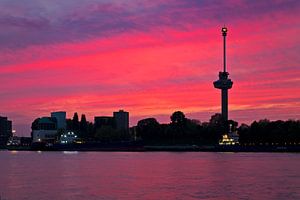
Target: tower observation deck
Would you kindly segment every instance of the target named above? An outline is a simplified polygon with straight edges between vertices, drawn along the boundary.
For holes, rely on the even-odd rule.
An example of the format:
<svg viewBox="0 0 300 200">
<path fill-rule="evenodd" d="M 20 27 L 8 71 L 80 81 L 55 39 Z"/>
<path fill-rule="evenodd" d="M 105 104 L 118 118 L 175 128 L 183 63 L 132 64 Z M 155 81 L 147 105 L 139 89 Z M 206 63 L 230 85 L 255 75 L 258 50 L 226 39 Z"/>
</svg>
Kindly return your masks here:
<svg viewBox="0 0 300 200">
<path fill-rule="evenodd" d="M 221 91 L 222 110 L 222 116 L 225 121 L 228 121 L 228 90 L 232 88 L 233 82 L 228 78 L 229 74 L 226 70 L 226 44 L 227 28 L 225 27 L 222 28 L 223 44 L 223 71 L 219 72 L 219 79 L 213 83 L 215 88 L 220 89 Z"/>
</svg>

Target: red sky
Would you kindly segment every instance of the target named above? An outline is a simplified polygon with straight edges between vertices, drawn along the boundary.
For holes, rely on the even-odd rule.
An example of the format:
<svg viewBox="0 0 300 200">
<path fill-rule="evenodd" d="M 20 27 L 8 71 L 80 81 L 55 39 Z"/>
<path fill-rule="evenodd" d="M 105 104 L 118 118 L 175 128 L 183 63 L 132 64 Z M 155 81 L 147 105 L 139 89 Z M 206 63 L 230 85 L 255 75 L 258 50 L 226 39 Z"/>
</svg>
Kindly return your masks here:
<svg viewBox="0 0 300 200">
<path fill-rule="evenodd" d="M 137 120 L 147 117 L 155 117 L 161 122 L 169 122 L 169 117 L 172 112 L 180 110 L 186 113 L 187 117 L 207 121 L 212 114 L 220 111 L 220 91 L 213 88 L 213 81 L 217 80 L 219 71 L 222 67 L 222 38 L 220 30 L 225 23 L 229 30 L 227 39 L 228 65 L 230 76 L 234 84 L 229 93 L 229 117 L 240 122 L 250 123 L 251 121 L 266 118 L 273 120 L 280 119 L 300 119 L 300 36 L 300 1 L 295 0 L 257 1 L 202 1 L 198 0 L 182 1 L 166 0 L 156 1 L 110 1 L 52 0 L 42 2 L 37 0 L 21 1 L 2 0 L 0 4 L 0 94 L 0 115 L 10 117 L 18 135 L 29 135 L 31 122 L 37 117 L 49 116 L 51 111 L 65 110 L 70 118 L 74 112 L 84 113 L 91 122 L 95 115 L 112 115 L 113 111 L 123 109 L 130 112 L 131 125 L 135 125 Z"/>
</svg>

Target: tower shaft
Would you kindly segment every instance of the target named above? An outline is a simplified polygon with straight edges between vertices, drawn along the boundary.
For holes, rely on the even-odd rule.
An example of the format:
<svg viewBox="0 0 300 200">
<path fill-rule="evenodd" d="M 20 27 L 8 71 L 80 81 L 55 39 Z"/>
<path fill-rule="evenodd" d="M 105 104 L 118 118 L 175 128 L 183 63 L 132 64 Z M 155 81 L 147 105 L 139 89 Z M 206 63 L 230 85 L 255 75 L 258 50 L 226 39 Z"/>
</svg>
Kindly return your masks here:
<svg viewBox="0 0 300 200">
<path fill-rule="evenodd" d="M 228 89 L 222 89 L 221 92 L 222 109 L 222 115 L 224 120 L 227 121 L 228 119 Z"/>
</svg>

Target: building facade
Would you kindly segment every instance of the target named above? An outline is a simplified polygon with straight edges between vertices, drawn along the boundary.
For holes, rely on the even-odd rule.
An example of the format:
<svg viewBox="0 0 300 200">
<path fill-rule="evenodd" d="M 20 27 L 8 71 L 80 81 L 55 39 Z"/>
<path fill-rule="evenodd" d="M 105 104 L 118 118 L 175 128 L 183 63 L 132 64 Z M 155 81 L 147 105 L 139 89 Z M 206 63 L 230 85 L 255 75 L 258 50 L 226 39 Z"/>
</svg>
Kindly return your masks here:
<svg viewBox="0 0 300 200">
<path fill-rule="evenodd" d="M 115 128 L 118 130 L 123 130 L 128 131 L 129 129 L 129 112 L 127 112 L 123 110 L 119 110 L 118 112 L 113 112 L 114 124 L 115 122 Z"/>
<path fill-rule="evenodd" d="M 128 131 L 129 129 L 129 112 L 127 112 L 123 110 L 120 110 L 116 112 L 113 112 L 113 116 L 98 116 L 94 117 L 94 127 L 97 129 L 102 127 L 103 126 L 108 126 L 113 128 L 119 131 Z"/>
<path fill-rule="evenodd" d="M 10 137 L 12 137 L 12 121 L 8 120 L 8 118 L 6 117 L 1 117 L 0 115 L 0 145 L 5 145 Z"/>
<path fill-rule="evenodd" d="M 64 111 L 59 111 L 57 112 L 51 112 L 51 116 L 52 118 L 56 118 L 57 122 L 57 129 L 61 129 L 66 130 L 66 112 Z"/>
<path fill-rule="evenodd" d="M 57 138 L 57 119 L 54 117 L 43 117 L 35 120 L 32 127 L 32 142 L 34 143 L 38 142 L 53 143 Z"/>
</svg>

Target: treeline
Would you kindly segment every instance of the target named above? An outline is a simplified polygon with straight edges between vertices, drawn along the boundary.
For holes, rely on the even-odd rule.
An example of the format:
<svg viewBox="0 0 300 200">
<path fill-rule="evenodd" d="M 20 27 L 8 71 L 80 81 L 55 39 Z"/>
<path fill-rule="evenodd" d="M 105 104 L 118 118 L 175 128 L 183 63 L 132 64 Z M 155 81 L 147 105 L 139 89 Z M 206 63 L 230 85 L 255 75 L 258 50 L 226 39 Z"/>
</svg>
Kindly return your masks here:
<svg viewBox="0 0 300 200">
<path fill-rule="evenodd" d="M 300 145 L 300 120 L 290 120 L 284 121 L 280 120 L 274 121 L 270 121 L 265 119 L 258 121 L 254 121 L 250 126 L 243 124 L 238 128 L 239 140 L 241 144 L 264 145 Z"/>
<path fill-rule="evenodd" d="M 238 126 L 238 122 L 231 120 L 225 122 L 220 114 L 213 115 L 208 122 L 201 122 L 197 120 L 188 119 L 180 110 L 172 114 L 170 118 L 171 122 L 168 124 L 159 124 L 155 118 L 148 118 L 139 121 L 136 127 L 136 135 L 143 140 L 145 144 L 152 145 L 168 145 L 203 144 L 217 144 L 224 133 L 233 132 L 237 133 L 239 136 L 239 140 L 240 144 L 245 145 L 300 145 L 300 121 L 293 120 L 283 121 L 280 120 L 276 121 L 263 120 L 255 121 L 249 126 L 245 124 Z"/>
<path fill-rule="evenodd" d="M 183 112 L 179 111 L 175 111 L 170 117 L 171 122 L 168 124 L 159 124 L 155 118 L 149 118 L 141 120 L 137 123 L 136 129 L 136 133 L 138 137 L 142 139 L 146 145 L 183 145 L 187 144 L 191 145 L 196 144 L 213 144 L 217 143 L 221 138 L 223 133 L 227 130 L 227 126 L 222 117 L 221 114 L 216 114 L 212 116 L 209 122 L 200 123 L 200 121 L 186 118 Z M 238 123 L 231 120 L 229 122 L 234 130 Z"/>
</svg>

